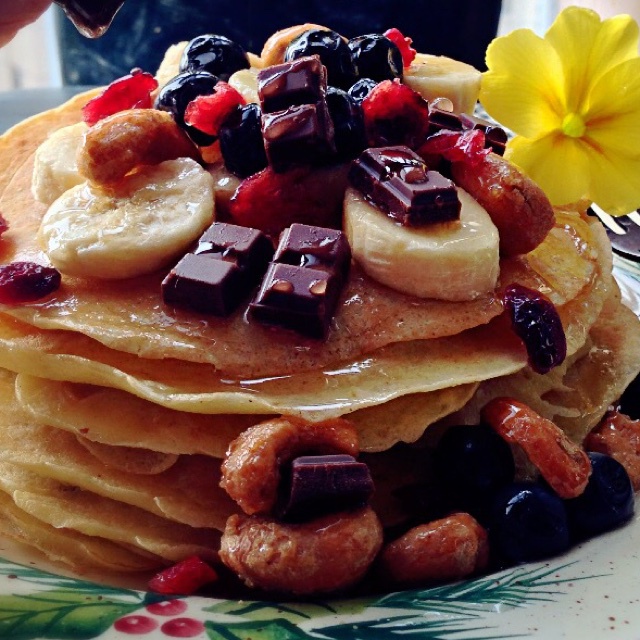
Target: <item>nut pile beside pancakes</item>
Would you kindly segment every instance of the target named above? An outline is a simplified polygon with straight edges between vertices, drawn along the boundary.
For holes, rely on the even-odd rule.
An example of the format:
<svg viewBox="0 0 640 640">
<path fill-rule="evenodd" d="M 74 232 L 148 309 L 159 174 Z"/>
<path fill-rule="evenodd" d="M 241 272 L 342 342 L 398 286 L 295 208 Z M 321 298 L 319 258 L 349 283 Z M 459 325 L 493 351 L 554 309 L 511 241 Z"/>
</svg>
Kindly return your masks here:
<svg viewBox="0 0 640 640">
<path fill-rule="evenodd" d="M 419 451 L 449 424 L 477 422 L 484 403 L 498 396 L 515 397 L 558 425 L 579 444 L 636 375 L 640 366 L 640 322 L 623 304 L 613 276 L 610 246 L 601 225 L 580 210 L 555 210 L 555 224 L 542 243 L 524 255 L 502 257 L 496 290 L 462 302 L 413 297 L 378 282 L 354 262 L 325 341 L 247 321 L 243 308 L 222 319 L 164 305 L 160 285 L 176 259 L 144 275 L 115 280 L 64 274 L 61 287 L 43 300 L 0 308 L 0 392 L 4 409 L 0 415 L 0 531 L 34 547 L 80 574 L 97 568 L 112 573 L 153 571 L 195 554 L 215 564 L 225 523 L 239 508 L 220 486 L 220 465 L 231 442 L 251 426 L 282 414 L 314 422 L 344 417 L 356 427 L 361 452 L 371 467 L 377 489 L 371 504 L 384 526 L 396 526 L 408 517 L 395 491 L 412 480 L 399 453 L 407 443 Z M 48 208 L 31 194 L 35 152 L 52 134 L 82 121 L 81 109 L 94 94 L 78 96 L 66 104 L 19 124 L 0 138 L 0 211 L 10 226 L 0 241 L 1 263 L 27 261 L 47 265 L 50 260 L 37 240 L 41 221 Z M 529 367 L 527 351 L 506 320 L 500 292 L 514 282 L 543 293 L 556 307 L 567 337 L 567 359 L 547 374 L 536 373 Z M 215 181 L 216 209 L 224 195 L 223 179 Z M 158 76 L 170 78 L 171 53 Z"/>
</svg>

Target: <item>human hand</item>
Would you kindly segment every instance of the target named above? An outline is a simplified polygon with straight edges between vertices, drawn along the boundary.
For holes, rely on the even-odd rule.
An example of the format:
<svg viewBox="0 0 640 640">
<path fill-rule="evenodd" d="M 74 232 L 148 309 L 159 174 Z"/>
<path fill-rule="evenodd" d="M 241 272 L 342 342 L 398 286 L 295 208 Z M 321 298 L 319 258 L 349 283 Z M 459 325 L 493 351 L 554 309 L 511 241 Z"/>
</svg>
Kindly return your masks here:
<svg viewBox="0 0 640 640">
<path fill-rule="evenodd" d="M 9 42 L 17 33 L 20 29 L 34 21 L 51 5 L 51 0 L 15 0 L 12 2 L 2 2 L 2 9 L 0 12 L 0 47 Z"/>
</svg>

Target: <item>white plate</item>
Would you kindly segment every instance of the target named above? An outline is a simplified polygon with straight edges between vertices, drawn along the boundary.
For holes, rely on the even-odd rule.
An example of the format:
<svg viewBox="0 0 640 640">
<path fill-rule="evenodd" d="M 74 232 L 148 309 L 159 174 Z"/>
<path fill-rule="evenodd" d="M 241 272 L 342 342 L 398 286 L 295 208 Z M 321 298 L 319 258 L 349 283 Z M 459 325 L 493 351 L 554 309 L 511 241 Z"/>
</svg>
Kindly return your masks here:
<svg viewBox="0 0 640 640">
<path fill-rule="evenodd" d="M 637 640 L 640 636 L 640 519 L 636 518 L 622 528 L 578 546 L 565 555 L 544 563 L 530 564 L 472 580 L 431 589 L 400 592 L 377 598 L 297 604 L 218 600 L 196 597 L 169 600 L 139 591 L 122 588 L 116 589 L 42 572 L 27 561 L 24 566 L 0 559 L 0 637 L 18 640 L 76 640 L 94 638 L 102 640 L 190 638 L 217 640 L 306 640 L 314 638 L 333 640 L 486 640 L 518 637 L 551 640 L 566 638 Z M 627 303 L 640 315 L 640 266 L 616 259 L 616 274 Z M 8 545 L 0 545 L 0 552 L 9 552 Z"/>
</svg>

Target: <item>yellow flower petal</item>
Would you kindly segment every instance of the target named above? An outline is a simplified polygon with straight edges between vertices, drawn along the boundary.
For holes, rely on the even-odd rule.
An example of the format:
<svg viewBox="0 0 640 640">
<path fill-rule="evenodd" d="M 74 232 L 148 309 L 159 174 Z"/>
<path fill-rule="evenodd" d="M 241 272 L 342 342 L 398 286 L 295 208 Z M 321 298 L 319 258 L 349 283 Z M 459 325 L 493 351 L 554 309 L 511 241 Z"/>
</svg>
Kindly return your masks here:
<svg viewBox="0 0 640 640">
<path fill-rule="evenodd" d="M 553 46 L 562 61 L 565 72 L 565 93 L 567 100 L 565 107 L 568 112 L 578 112 L 587 99 L 593 85 L 607 72 L 624 61 L 637 57 L 638 45 L 638 25 L 628 16 L 617 16 L 601 22 L 598 14 L 591 10 L 575 7 L 570 7 L 559 14 L 545 36 L 545 40 Z"/>
<path fill-rule="evenodd" d="M 563 116 L 563 74 L 560 60 L 551 46 L 529 30 L 517 30 L 508 35 L 496 39 L 489 45 L 486 58 L 488 69 L 483 75 L 480 94 L 480 101 L 491 116 L 508 128 L 528 138 L 538 138 L 560 127 Z"/>
<path fill-rule="evenodd" d="M 587 195 L 589 184 L 589 174 L 588 157 L 583 148 L 584 144 L 581 140 L 567 137 L 558 133 L 553 133 L 534 141 L 517 136 L 509 142 L 506 157 L 517 165 L 541 187 L 554 205 L 562 205 L 578 201 Z"/>
</svg>

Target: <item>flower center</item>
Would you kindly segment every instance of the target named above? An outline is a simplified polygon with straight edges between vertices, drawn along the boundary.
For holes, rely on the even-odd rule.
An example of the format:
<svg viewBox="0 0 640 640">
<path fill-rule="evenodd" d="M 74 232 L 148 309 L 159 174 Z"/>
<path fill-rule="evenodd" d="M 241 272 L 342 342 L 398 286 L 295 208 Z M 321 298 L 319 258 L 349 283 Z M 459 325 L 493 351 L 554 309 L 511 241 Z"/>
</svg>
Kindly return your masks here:
<svg viewBox="0 0 640 640">
<path fill-rule="evenodd" d="M 584 135 L 586 128 L 585 122 L 579 114 L 573 113 L 569 113 L 564 118 L 562 124 L 562 130 L 565 135 L 575 138 L 579 138 Z"/>
</svg>

